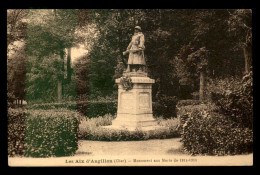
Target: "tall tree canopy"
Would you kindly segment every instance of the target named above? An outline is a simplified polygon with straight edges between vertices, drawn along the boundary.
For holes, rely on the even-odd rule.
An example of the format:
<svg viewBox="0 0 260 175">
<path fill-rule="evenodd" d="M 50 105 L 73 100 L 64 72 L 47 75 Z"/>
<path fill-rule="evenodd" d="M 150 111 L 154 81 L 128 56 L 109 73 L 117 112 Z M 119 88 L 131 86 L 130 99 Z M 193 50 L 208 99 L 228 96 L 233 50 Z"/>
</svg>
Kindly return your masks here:
<svg viewBox="0 0 260 175">
<path fill-rule="evenodd" d="M 51 94 L 52 98 L 58 96 L 60 101 L 62 97 L 62 88 L 66 82 L 68 78 L 70 82 L 71 73 L 70 60 L 70 49 L 74 44 L 76 40 L 75 33 L 76 27 L 78 23 L 78 17 L 77 10 L 66 10 L 60 9 L 58 10 L 31 10 L 29 14 L 29 21 L 27 31 L 27 53 L 28 57 L 27 72 L 27 95 L 28 99 L 32 98 L 33 99 L 46 97 L 46 94 Z M 67 56 L 67 62 L 65 62 L 65 58 L 66 54 L 65 49 L 68 49 Z M 54 95 L 53 89 L 57 89 L 57 95 Z M 67 73 L 67 79 L 64 77 L 65 73 Z M 64 70 L 67 69 L 67 72 Z"/>
<path fill-rule="evenodd" d="M 64 88 L 71 86 L 71 75 L 76 82 L 78 95 L 86 94 L 94 97 L 111 95 L 117 90 L 115 79 L 120 77 L 126 67 L 128 57 L 122 54 L 126 49 L 134 32 L 134 26 L 140 25 L 145 38 L 145 56 L 149 76 L 157 81 L 153 86 L 153 95 L 154 99 L 162 95 L 175 96 L 182 98 L 189 98 L 191 93 L 199 90 L 201 73 L 199 69 L 203 63 L 208 63 L 203 66 L 205 69 L 204 78 L 211 77 L 240 76 L 252 66 L 252 10 L 204 10 L 148 9 L 85 9 L 73 10 L 57 9 L 55 10 L 16 10 L 8 12 L 8 44 L 21 40 L 25 40 L 27 67 L 27 90 L 28 98 L 40 98 L 52 93 L 52 97 L 60 96 L 65 92 Z M 71 67 L 71 48 L 80 43 L 84 45 L 89 52 L 75 62 L 74 73 Z M 202 63 L 200 57 L 207 53 Z"/>
<path fill-rule="evenodd" d="M 142 9 L 115 9 L 113 10 L 91 10 L 89 14 L 90 23 L 94 24 L 98 32 L 98 38 L 88 56 L 90 61 L 89 63 L 89 80 L 91 85 L 90 89 L 101 91 L 105 95 L 115 90 L 114 86 L 114 79 L 122 75 L 122 71 L 126 67 L 127 57 L 122 56 L 122 51 L 124 51 L 131 39 L 135 25 L 140 25 L 145 36 L 145 47 L 146 45 L 145 55 L 150 76 L 156 80 L 153 90 L 153 95 L 163 94 L 177 96 L 181 97 L 185 90 L 189 93 L 199 90 L 199 74 L 196 68 L 188 62 L 188 58 L 197 53 L 202 47 L 208 51 L 206 76 L 213 77 L 223 77 L 231 75 L 237 75 L 241 76 L 244 71 L 245 60 L 242 50 L 234 50 L 240 42 L 240 38 L 245 38 L 246 33 L 240 32 L 235 34 L 230 29 L 237 30 L 242 23 L 238 21 L 250 17 L 250 11 L 237 15 L 238 11 L 234 10 L 192 10 L 154 9 L 150 10 Z M 190 88 L 185 89 L 183 85 Z"/>
<path fill-rule="evenodd" d="M 7 53 L 10 53 L 8 52 L 14 48 L 12 47 L 10 48 L 11 45 L 14 46 L 14 42 L 24 40 L 26 37 L 26 30 L 27 24 L 26 20 L 29 12 L 29 10 L 25 9 L 10 9 L 8 10 L 7 11 Z"/>
</svg>

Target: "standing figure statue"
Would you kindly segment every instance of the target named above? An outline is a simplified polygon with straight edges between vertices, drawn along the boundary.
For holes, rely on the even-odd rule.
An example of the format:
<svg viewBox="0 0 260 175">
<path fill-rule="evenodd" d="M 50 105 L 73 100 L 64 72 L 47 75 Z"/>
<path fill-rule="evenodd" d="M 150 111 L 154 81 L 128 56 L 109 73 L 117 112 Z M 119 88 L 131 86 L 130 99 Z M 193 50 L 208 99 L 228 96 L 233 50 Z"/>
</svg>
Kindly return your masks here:
<svg viewBox="0 0 260 175">
<path fill-rule="evenodd" d="M 136 25 L 134 35 L 133 34 L 132 39 L 125 52 L 123 52 L 123 55 L 129 54 L 128 64 L 126 72 L 145 72 L 145 66 L 146 64 L 144 56 L 144 50 L 145 48 L 144 43 L 145 41 L 143 33 L 141 31 L 141 27 Z"/>
</svg>

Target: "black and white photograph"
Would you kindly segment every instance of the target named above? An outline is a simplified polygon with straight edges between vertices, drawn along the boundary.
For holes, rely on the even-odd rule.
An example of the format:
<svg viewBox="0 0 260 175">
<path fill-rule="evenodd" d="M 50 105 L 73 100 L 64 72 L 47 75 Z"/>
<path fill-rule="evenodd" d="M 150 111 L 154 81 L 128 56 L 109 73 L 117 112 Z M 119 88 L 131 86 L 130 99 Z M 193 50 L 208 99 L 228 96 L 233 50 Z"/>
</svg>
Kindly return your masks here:
<svg viewBox="0 0 260 175">
<path fill-rule="evenodd" d="M 253 104 L 252 9 L 46 9 L 7 9 L 7 115 L 8 167 L 58 167 L 151 166 L 253 166 Z"/>
</svg>

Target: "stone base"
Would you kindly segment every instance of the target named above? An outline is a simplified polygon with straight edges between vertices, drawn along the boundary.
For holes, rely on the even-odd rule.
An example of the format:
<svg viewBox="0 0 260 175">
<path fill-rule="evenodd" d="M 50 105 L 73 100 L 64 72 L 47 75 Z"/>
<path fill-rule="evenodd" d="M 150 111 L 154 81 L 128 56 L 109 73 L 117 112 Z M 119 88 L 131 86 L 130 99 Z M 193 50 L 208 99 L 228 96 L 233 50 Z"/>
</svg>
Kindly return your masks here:
<svg viewBox="0 0 260 175">
<path fill-rule="evenodd" d="M 125 72 L 124 71 L 123 76 L 136 77 L 147 77 L 147 73 L 145 72 Z"/>
<path fill-rule="evenodd" d="M 121 113 L 117 114 L 117 118 L 116 119 L 112 121 L 112 125 L 119 125 L 133 127 L 145 127 L 150 126 L 157 125 L 157 123 L 155 119 L 153 118 L 152 114 L 132 114 L 128 113 L 124 114 Z"/>
<path fill-rule="evenodd" d="M 124 77 L 126 75 L 130 76 L 133 84 L 133 88 L 127 91 L 123 89 L 122 85 L 120 83 L 120 79 L 116 79 L 116 83 L 118 84 L 118 99 L 117 118 L 112 121 L 112 125 L 104 127 L 105 128 L 120 130 L 127 130 L 131 131 L 140 130 L 146 131 L 151 130 L 155 130 L 162 127 L 157 124 L 157 121 L 153 118 L 152 105 L 152 84 L 155 83 L 154 79 L 150 79 L 145 72 L 127 72 L 129 73 L 124 73 Z"/>
</svg>

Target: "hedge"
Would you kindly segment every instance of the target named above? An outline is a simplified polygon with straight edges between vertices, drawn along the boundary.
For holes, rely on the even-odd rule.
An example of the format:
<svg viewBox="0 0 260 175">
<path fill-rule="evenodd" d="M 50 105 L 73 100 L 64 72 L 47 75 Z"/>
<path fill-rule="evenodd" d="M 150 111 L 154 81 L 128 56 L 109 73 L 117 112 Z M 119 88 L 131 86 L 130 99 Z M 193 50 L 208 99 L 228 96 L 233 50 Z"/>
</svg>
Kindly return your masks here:
<svg viewBox="0 0 260 175">
<path fill-rule="evenodd" d="M 26 126 L 25 128 L 26 117 L 26 113 L 25 109 L 21 108 L 13 109 L 14 108 L 9 108 L 8 111 L 8 154 L 10 156 L 14 156 L 18 155 L 23 156 L 25 152 L 25 132 Z"/>
<path fill-rule="evenodd" d="M 245 128 L 242 126 L 229 119 L 225 116 L 214 113 L 210 114 L 204 111 L 204 115 L 202 112 L 195 112 L 189 117 L 187 121 L 183 126 L 183 131 L 181 134 L 184 149 L 193 155 L 199 154 L 216 155 L 230 155 L 246 153 L 251 153 L 253 150 L 253 132 L 250 128 Z"/>
<path fill-rule="evenodd" d="M 104 115 L 109 113 L 110 114 L 115 115 L 117 111 L 117 102 L 115 101 L 79 101 L 79 102 L 60 103 L 56 103 L 36 104 L 30 105 L 26 108 L 33 109 L 54 109 L 65 108 L 71 110 L 75 110 L 88 117 L 89 118 L 97 117 L 100 116 L 104 116 Z"/>
<path fill-rule="evenodd" d="M 253 128 L 253 81 L 252 72 L 250 72 L 243 77 L 242 81 L 236 83 L 241 85 L 235 88 L 231 84 L 226 81 L 222 82 L 222 84 L 228 85 L 232 87 L 228 90 L 224 90 L 222 89 L 223 87 L 216 88 L 214 92 L 211 92 L 212 97 L 212 101 L 215 103 L 218 108 L 218 112 L 229 117 L 229 118 L 245 127 Z"/>
<path fill-rule="evenodd" d="M 36 110 L 39 109 L 46 109 L 46 110 L 50 109 L 54 109 L 65 108 L 70 110 L 74 110 L 76 106 L 76 103 L 70 102 L 66 103 L 44 103 L 40 104 L 42 103 L 36 104 L 30 104 L 25 107 L 28 109 Z"/>
<path fill-rule="evenodd" d="M 157 117 L 161 116 L 166 119 L 171 118 L 176 118 L 177 114 L 176 106 L 177 102 L 177 98 L 175 96 L 171 96 L 161 95 L 159 98 L 158 96 L 156 100 L 153 104 L 153 114 L 156 118 Z"/>
<path fill-rule="evenodd" d="M 26 148 L 25 156 L 34 157 L 67 156 L 74 155 L 78 147 L 78 121 L 76 117 L 76 113 L 72 111 L 65 109 L 53 109 L 51 110 L 28 110 L 26 121 L 26 138 L 25 140 L 27 145 Z"/>
<path fill-rule="evenodd" d="M 82 114 L 88 117 L 89 118 L 97 117 L 99 116 L 103 116 L 107 114 L 115 115 L 117 112 L 117 102 L 115 101 L 101 102 L 98 101 L 94 102 L 78 102 L 76 106 L 76 110 Z"/>
<path fill-rule="evenodd" d="M 179 101 L 177 105 L 177 117 L 179 120 L 180 125 L 179 126 L 179 131 L 182 132 L 183 132 L 182 126 L 183 126 L 191 114 L 196 112 L 207 111 L 209 110 L 209 104 L 201 104 L 201 102 L 197 100 L 181 100 L 183 101 Z"/>
<path fill-rule="evenodd" d="M 106 115 L 107 114 L 116 115 L 117 111 L 117 101 L 78 101 L 80 102 L 60 103 L 53 103 L 39 104 L 35 104 L 27 105 L 27 109 L 53 109 L 66 108 L 70 110 L 75 110 L 79 112 L 83 115 L 87 116 L 87 118 L 92 118 Z M 172 118 L 176 117 L 176 106 L 177 100 L 174 98 L 164 98 L 152 103 L 153 111 L 153 115 L 156 117 L 164 116 L 162 117 L 166 118 Z"/>
<path fill-rule="evenodd" d="M 198 105 L 203 104 L 203 102 L 199 100 L 196 100 L 188 99 L 186 100 L 179 100 L 177 104 L 177 107 L 185 106 L 192 105 Z"/>
</svg>

